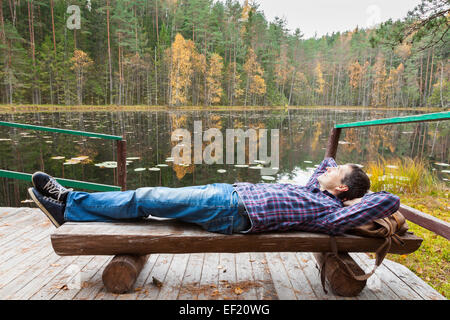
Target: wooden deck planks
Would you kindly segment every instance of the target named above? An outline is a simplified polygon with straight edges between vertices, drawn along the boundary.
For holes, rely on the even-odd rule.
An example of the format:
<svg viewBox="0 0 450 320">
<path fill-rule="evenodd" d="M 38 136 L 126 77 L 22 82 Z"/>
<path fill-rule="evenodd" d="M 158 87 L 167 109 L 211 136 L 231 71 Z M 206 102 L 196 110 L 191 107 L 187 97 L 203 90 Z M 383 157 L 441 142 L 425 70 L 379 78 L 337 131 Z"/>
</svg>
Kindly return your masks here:
<svg viewBox="0 0 450 320">
<path fill-rule="evenodd" d="M 200 282 L 202 277 L 205 254 L 203 253 L 196 253 L 194 254 L 189 254 L 189 258 L 181 284 L 179 292 L 177 299 L 184 300 L 194 300 L 198 299 L 198 293 L 200 289 Z"/>
<path fill-rule="evenodd" d="M 76 300 L 91 299 L 216 299 L 344 299 L 331 293 L 325 294 L 321 286 L 318 267 L 310 252 L 297 252 L 191 253 L 181 254 L 151 254 L 136 282 L 135 291 L 122 295 L 107 293 L 101 279 L 103 269 L 113 256 L 59 256 L 55 254 L 50 242 L 50 234 L 56 230 L 38 209 L 28 208 L 0 208 L 0 270 L 0 299 L 52 299 L 57 300 L 72 299 Z M 386 259 L 368 285 L 356 299 L 442 299 L 446 299 L 405 267 Z M 365 253 L 351 253 L 352 257 L 366 270 L 370 269 L 374 262 Z M 161 287 L 156 286 L 153 282 L 153 277 L 162 282 Z"/>
</svg>

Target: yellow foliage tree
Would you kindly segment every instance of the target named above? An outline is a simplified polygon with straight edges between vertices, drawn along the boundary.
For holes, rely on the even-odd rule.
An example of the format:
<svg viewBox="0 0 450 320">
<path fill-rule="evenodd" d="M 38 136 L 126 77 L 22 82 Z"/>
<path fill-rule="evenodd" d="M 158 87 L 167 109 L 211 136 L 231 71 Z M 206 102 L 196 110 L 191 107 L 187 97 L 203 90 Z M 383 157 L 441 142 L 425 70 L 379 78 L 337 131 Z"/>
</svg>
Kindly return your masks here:
<svg viewBox="0 0 450 320">
<path fill-rule="evenodd" d="M 221 56 L 215 53 L 214 52 L 211 56 L 206 76 L 207 92 L 207 104 L 209 105 L 220 102 L 220 99 L 223 93 L 223 90 L 221 85 L 223 64 L 223 60 Z"/>
<path fill-rule="evenodd" d="M 325 81 L 323 77 L 323 73 L 321 69 L 321 65 L 319 61 L 318 61 L 315 68 L 316 86 L 315 91 L 320 94 L 323 94 L 324 91 Z"/>
<path fill-rule="evenodd" d="M 185 40 L 181 34 L 177 33 L 174 41 L 171 47 L 166 51 L 166 55 L 168 55 L 170 63 L 169 76 L 169 105 L 179 105 L 187 103 L 188 95 L 191 84 L 191 79 L 193 72 L 193 54 L 195 51 L 195 44 L 190 40 Z"/>
<path fill-rule="evenodd" d="M 93 63 L 92 59 L 85 52 L 81 50 L 75 50 L 73 56 L 70 60 L 71 64 L 72 64 L 71 69 L 75 71 L 76 75 L 77 83 L 77 91 L 78 103 L 82 105 L 82 95 L 83 85 L 85 81 L 85 75 L 88 69 Z"/>
<path fill-rule="evenodd" d="M 258 63 L 256 54 L 252 48 L 250 47 L 247 55 L 247 59 L 244 65 L 244 70 L 247 74 L 245 102 L 244 104 L 247 105 L 247 98 L 249 94 L 255 96 L 263 96 L 266 92 L 266 86 L 265 81 L 263 77 L 264 71 L 259 63 Z"/>
</svg>

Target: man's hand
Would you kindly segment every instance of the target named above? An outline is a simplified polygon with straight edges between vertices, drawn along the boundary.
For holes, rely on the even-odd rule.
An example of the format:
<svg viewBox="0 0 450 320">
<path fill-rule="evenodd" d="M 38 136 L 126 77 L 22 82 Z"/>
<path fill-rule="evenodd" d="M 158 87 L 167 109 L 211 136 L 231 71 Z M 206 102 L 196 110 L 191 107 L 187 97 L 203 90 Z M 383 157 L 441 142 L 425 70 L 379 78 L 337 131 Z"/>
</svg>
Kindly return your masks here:
<svg viewBox="0 0 450 320">
<path fill-rule="evenodd" d="M 361 202 L 362 198 L 354 198 L 356 199 L 348 200 L 343 202 L 344 204 L 344 206 L 350 206 L 358 203 Z"/>
</svg>

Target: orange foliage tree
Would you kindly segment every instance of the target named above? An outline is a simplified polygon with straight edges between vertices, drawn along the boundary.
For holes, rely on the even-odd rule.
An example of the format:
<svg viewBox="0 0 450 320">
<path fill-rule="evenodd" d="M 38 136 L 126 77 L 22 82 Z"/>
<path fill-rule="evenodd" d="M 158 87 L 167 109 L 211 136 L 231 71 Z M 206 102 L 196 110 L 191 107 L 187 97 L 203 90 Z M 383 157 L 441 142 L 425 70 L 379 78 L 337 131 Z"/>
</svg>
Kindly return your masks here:
<svg viewBox="0 0 450 320">
<path fill-rule="evenodd" d="M 265 94 L 266 90 L 266 86 L 265 81 L 263 77 L 264 71 L 261 66 L 257 60 L 257 56 L 252 48 L 249 48 L 246 61 L 244 65 L 244 70 L 247 76 L 246 85 L 246 89 L 245 100 L 244 104 L 247 105 L 247 100 L 249 95 L 254 97 L 261 96 Z"/>
</svg>

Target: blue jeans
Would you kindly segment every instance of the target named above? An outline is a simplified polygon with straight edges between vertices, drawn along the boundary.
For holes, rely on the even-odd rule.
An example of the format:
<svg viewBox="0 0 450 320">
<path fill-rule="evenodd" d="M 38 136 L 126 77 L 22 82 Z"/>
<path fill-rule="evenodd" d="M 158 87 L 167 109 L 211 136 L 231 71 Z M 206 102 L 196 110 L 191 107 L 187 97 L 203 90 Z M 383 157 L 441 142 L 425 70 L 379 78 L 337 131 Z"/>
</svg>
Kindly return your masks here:
<svg viewBox="0 0 450 320">
<path fill-rule="evenodd" d="M 145 187 L 127 191 L 90 193 L 73 191 L 68 194 L 64 216 L 66 221 L 84 222 L 89 221 L 112 222 L 125 219 L 138 219 L 152 216 L 166 218 L 172 218 L 200 225 L 207 231 L 228 234 L 245 231 L 250 228 L 250 223 L 243 204 L 234 188 L 231 184 L 217 183 L 201 186 L 195 186 L 178 188 L 156 187 Z"/>
</svg>

